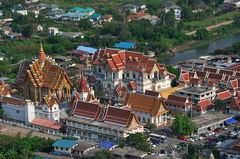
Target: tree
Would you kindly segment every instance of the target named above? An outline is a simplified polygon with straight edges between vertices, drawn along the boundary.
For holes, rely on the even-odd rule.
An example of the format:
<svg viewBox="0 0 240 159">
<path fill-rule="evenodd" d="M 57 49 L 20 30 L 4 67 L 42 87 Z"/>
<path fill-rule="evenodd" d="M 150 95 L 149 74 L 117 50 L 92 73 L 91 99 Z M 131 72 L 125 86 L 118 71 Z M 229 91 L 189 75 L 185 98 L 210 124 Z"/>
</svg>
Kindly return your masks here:
<svg viewBox="0 0 240 159">
<path fill-rule="evenodd" d="M 128 145 L 140 150 L 148 152 L 150 151 L 150 144 L 146 141 L 148 140 L 148 136 L 145 135 L 147 134 L 138 133 L 134 133 L 136 134 L 131 134 L 125 139 L 125 143 Z"/>
<path fill-rule="evenodd" d="M 177 69 L 171 66 L 167 66 L 167 68 L 168 72 L 169 72 L 175 75 L 176 77 L 176 79 L 178 79 L 180 74 L 180 71 Z"/>
<path fill-rule="evenodd" d="M 199 28 L 198 30 L 197 28 L 196 35 L 197 40 L 203 40 L 208 38 L 209 36 L 209 31 L 205 28 Z"/>
<path fill-rule="evenodd" d="M 32 36 L 33 32 L 33 26 L 30 24 L 22 28 L 22 34 L 23 36 L 28 38 Z"/>
<path fill-rule="evenodd" d="M 12 149 L 10 149 L 6 152 L 5 157 L 7 159 L 18 159 L 19 157 L 18 156 L 18 152 L 17 154 L 16 150 Z"/>
<path fill-rule="evenodd" d="M 232 49 L 234 54 L 240 54 L 240 42 L 237 42 L 232 45 Z"/>
<path fill-rule="evenodd" d="M 197 128 L 194 122 L 187 116 L 177 115 L 174 120 L 172 126 L 173 131 L 179 136 L 184 135 L 191 135 Z"/>
<path fill-rule="evenodd" d="M 85 30 L 91 29 L 93 25 L 92 22 L 91 22 L 87 19 L 81 19 L 79 22 L 79 27 Z"/>
<path fill-rule="evenodd" d="M 110 151 L 106 150 L 102 150 L 104 151 L 97 151 L 94 156 L 93 158 L 96 159 L 114 159 L 113 155 Z"/>
<path fill-rule="evenodd" d="M 200 145 L 196 145 L 190 144 L 188 146 L 188 159 L 196 159 L 200 157 L 202 153 L 202 147 Z"/>
<path fill-rule="evenodd" d="M 233 20 L 234 20 L 234 26 L 235 24 L 238 28 L 240 25 L 240 16 L 238 15 L 236 15 Z"/>
</svg>

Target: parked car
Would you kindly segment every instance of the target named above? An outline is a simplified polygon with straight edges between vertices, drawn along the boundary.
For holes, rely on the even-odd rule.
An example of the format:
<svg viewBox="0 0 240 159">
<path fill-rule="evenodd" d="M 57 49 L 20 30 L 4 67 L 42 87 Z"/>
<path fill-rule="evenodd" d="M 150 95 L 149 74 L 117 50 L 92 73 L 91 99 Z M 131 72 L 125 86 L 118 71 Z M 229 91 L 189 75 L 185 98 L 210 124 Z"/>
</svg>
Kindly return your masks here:
<svg viewBox="0 0 240 159">
<path fill-rule="evenodd" d="M 182 140 L 187 140 L 188 138 L 189 137 L 182 135 L 184 136 L 180 136 L 179 139 Z"/>
</svg>

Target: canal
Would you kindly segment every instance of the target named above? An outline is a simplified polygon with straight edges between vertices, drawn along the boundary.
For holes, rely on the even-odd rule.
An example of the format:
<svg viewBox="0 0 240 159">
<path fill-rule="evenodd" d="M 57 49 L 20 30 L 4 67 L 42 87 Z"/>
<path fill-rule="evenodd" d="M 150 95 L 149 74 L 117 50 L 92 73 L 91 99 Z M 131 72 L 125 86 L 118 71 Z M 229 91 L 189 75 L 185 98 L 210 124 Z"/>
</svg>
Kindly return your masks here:
<svg viewBox="0 0 240 159">
<path fill-rule="evenodd" d="M 214 52 L 215 49 L 220 49 L 225 48 L 230 46 L 234 43 L 240 41 L 240 34 L 236 34 L 220 39 L 216 40 L 205 46 L 200 47 L 200 48 L 188 50 L 176 53 L 175 55 L 167 59 L 166 63 L 169 64 L 176 64 L 179 62 L 190 59 L 198 58 L 198 57 L 207 55 L 210 53 Z"/>
</svg>

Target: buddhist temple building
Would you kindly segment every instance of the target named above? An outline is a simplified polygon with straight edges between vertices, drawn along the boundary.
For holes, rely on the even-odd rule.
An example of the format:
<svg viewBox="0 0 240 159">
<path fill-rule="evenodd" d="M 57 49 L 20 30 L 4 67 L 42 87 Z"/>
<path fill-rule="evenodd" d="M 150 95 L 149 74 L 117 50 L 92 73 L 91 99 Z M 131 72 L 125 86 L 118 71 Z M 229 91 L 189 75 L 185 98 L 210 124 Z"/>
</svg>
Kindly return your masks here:
<svg viewBox="0 0 240 159">
<path fill-rule="evenodd" d="M 68 76 L 64 69 L 58 65 L 56 63 L 52 58 L 47 57 L 41 45 L 38 58 L 32 61 L 28 60 L 24 61 L 20 66 L 16 79 L 16 84 L 19 95 L 23 96 L 24 98 L 29 99 L 35 102 L 42 102 L 44 98 L 44 96 L 48 95 L 49 90 L 51 90 L 51 92 L 55 94 L 59 101 L 62 101 L 67 100 L 71 98 L 71 90 L 72 84 L 68 77 Z"/>
</svg>

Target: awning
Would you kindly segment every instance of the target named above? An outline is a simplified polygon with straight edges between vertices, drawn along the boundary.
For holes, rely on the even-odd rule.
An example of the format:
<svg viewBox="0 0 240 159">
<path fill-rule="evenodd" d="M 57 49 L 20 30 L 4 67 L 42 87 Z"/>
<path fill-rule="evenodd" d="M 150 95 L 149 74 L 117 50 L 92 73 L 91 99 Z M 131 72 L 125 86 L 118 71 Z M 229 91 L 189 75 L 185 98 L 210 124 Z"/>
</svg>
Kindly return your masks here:
<svg viewBox="0 0 240 159">
<path fill-rule="evenodd" d="M 237 123 L 238 121 L 232 118 L 228 119 L 223 122 L 228 125 L 231 124 Z"/>
<path fill-rule="evenodd" d="M 106 149 L 111 149 L 117 146 L 117 145 L 111 142 L 108 141 L 104 141 L 98 145 L 100 146 L 98 147 Z"/>
</svg>

